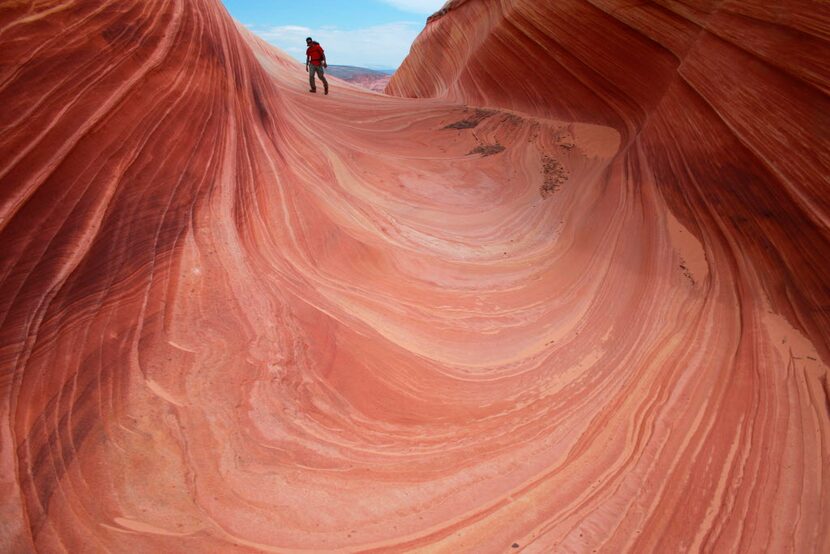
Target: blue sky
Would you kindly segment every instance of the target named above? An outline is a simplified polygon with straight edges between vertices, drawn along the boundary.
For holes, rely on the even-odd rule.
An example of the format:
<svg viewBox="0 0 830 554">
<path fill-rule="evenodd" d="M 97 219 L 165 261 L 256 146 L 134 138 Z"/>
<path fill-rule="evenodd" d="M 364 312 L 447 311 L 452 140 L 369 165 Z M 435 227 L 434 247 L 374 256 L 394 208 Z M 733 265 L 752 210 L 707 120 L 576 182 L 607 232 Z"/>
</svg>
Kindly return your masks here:
<svg viewBox="0 0 830 554">
<path fill-rule="evenodd" d="M 300 60 L 305 61 L 305 37 L 310 35 L 320 42 L 326 52 L 327 61 L 332 64 L 391 69 L 398 67 L 407 54 L 414 39 L 423 28 L 427 17 L 442 7 L 444 0 L 222 0 L 231 15 L 261 37 Z"/>
</svg>

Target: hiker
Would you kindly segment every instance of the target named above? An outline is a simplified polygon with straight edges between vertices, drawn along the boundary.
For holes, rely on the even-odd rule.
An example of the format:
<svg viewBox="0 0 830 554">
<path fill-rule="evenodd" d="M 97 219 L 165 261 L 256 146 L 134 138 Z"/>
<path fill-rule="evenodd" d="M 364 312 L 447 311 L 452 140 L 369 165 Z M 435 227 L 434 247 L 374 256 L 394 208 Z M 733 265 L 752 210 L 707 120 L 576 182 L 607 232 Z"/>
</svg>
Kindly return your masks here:
<svg viewBox="0 0 830 554">
<path fill-rule="evenodd" d="M 324 86 L 324 93 L 328 95 L 328 83 L 324 75 L 324 70 L 327 66 L 324 50 L 318 42 L 314 41 L 311 37 L 306 37 L 307 49 L 307 53 L 306 69 L 309 74 L 310 93 L 316 93 L 315 74 L 318 74 Z"/>
</svg>

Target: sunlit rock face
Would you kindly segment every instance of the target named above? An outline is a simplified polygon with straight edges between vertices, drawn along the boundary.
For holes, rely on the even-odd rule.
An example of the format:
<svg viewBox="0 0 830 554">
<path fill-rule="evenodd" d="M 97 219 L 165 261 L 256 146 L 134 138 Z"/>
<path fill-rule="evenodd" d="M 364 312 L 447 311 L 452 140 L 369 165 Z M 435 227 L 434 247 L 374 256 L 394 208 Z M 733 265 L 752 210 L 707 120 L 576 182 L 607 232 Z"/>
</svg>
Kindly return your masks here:
<svg viewBox="0 0 830 554">
<path fill-rule="evenodd" d="M 474 104 L 518 110 L 544 118 L 594 123 L 618 129 L 624 140 L 615 162 L 629 167 L 625 179 L 636 183 L 651 178 L 675 215 L 709 249 L 716 242 L 724 244 L 739 268 L 739 280 L 756 280 L 761 292 L 787 320 L 807 333 L 826 357 L 830 341 L 830 281 L 821 270 L 829 254 L 830 202 L 828 135 L 830 128 L 827 60 L 830 25 L 824 5 L 814 2 L 627 2 L 616 0 L 538 2 L 530 0 L 452 0 L 432 18 L 388 88 L 391 93 L 411 97 L 443 97 Z"/>
<path fill-rule="evenodd" d="M 623 2 L 453 1 L 431 21 L 387 91 L 420 99 L 387 97 L 333 82 L 331 95 L 309 94 L 304 68 L 235 24 L 216 0 L 6 3 L 0 9 L 0 548 L 12 552 L 295 552 L 299 551 L 560 552 L 828 552 L 828 359 L 830 299 L 828 276 L 827 20 L 818 3 L 760 8 L 728 2 L 657 7 Z"/>
</svg>

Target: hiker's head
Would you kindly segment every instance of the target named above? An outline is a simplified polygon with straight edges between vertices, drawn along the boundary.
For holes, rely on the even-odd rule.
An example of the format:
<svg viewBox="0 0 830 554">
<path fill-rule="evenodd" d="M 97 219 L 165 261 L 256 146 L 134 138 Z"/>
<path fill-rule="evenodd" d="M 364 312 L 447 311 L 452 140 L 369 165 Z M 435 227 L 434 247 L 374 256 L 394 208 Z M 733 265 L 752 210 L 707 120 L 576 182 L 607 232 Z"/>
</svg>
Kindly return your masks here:
<svg viewBox="0 0 830 554">
<path fill-rule="evenodd" d="M 309 45 L 312 44 L 313 41 L 311 37 L 307 37 L 306 39 L 306 43 Z"/>
</svg>

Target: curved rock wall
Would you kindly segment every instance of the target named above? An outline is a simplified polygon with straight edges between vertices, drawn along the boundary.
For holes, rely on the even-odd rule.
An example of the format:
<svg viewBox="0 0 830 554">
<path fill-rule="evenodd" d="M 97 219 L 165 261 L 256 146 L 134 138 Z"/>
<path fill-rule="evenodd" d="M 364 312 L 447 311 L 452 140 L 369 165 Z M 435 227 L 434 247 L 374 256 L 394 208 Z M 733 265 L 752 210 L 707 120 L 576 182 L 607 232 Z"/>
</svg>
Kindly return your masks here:
<svg viewBox="0 0 830 554">
<path fill-rule="evenodd" d="M 389 90 L 428 99 L 387 98 L 332 80 L 331 95 L 309 95 L 303 67 L 236 26 L 216 0 L 73 2 L 7 2 L 0 11 L 0 547 L 12 552 L 299 552 L 303 551 L 558 552 L 826 552 L 830 547 L 828 520 L 827 282 L 826 126 L 825 22 L 819 9 L 759 9 L 736 3 L 658 8 L 624 3 L 455 2 L 430 23 Z M 557 78 L 560 95 L 511 74 L 517 53 L 553 52 L 535 68 L 546 79 Z M 463 66 L 454 77 L 446 60 Z"/>
<path fill-rule="evenodd" d="M 652 174 L 674 213 L 701 239 L 707 229 L 697 229 L 702 218 L 713 218 L 702 226 L 716 226 L 715 235 L 726 234 L 734 257 L 744 259 L 760 277 L 765 295 L 790 322 L 808 333 L 826 357 L 830 352 L 830 285 L 820 269 L 830 253 L 830 153 L 828 149 L 830 73 L 827 62 L 830 19 L 823 4 L 809 1 L 756 3 L 737 1 L 644 3 L 613 0 L 538 2 L 527 0 L 452 0 L 431 19 L 387 89 L 390 94 L 412 97 L 443 97 L 480 106 L 508 108 L 542 117 L 609 125 L 624 133 L 620 157 L 635 156 Z"/>
</svg>

